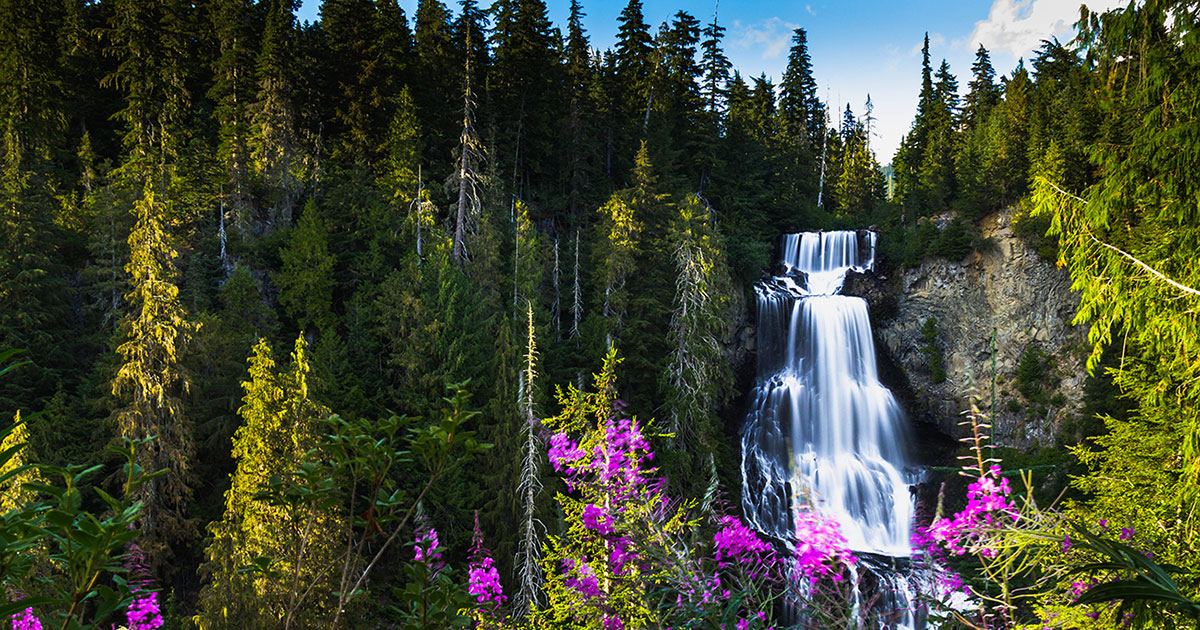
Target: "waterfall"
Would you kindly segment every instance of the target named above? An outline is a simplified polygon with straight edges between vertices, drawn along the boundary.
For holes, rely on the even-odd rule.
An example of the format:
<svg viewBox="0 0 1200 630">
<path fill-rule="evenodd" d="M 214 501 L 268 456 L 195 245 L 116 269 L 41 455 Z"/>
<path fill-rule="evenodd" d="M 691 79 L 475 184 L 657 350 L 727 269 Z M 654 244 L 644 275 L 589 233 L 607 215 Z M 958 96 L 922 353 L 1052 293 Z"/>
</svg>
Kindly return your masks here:
<svg viewBox="0 0 1200 630">
<path fill-rule="evenodd" d="M 889 558 L 906 558 L 911 555 L 910 529 L 914 509 L 910 488 L 915 479 L 907 459 L 907 432 L 904 416 L 892 394 L 878 379 L 875 351 L 866 302 L 860 298 L 840 295 L 847 271 L 868 271 L 874 266 L 875 232 L 840 231 L 784 235 L 777 274 L 756 285 L 758 317 L 758 367 L 756 385 L 742 435 L 743 508 L 747 520 L 761 532 L 786 541 L 793 539 L 791 511 L 800 501 L 810 501 L 819 511 L 837 520 L 853 552 Z"/>
</svg>

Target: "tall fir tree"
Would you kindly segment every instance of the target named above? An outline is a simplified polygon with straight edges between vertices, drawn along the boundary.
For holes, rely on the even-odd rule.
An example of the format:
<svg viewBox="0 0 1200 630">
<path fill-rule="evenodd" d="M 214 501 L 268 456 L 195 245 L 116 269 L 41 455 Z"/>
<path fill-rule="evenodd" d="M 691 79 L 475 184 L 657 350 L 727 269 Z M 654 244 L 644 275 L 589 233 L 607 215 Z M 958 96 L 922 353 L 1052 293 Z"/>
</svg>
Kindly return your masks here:
<svg viewBox="0 0 1200 630">
<path fill-rule="evenodd" d="M 262 204 L 269 210 L 263 227 L 286 226 L 291 225 L 295 204 L 300 192 L 301 182 L 299 176 L 301 161 L 300 149 L 295 127 L 296 121 L 293 98 L 293 84 L 290 73 L 294 44 L 294 15 L 290 0 L 270 0 L 260 47 L 255 66 L 256 98 L 249 108 L 249 133 L 250 169 Z"/>
<path fill-rule="evenodd" d="M 277 369 L 268 342 L 260 339 L 248 360 L 248 379 L 241 384 L 245 393 L 239 413 L 243 422 L 233 439 L 233 457 L 236 462 L 222 518 L 208 525 L 210 538 L 201 571 L 209 575 L 209 581 L 200 594 L 198 611 L 193 620 L 203 630 L 327 627 L 335 581 L 332 575 L 320 573 L 334 562 L 340 550 L 333 543 L 341 536 L 342 522 L 319 503 L 311 502 L 299 509 L 290 505 L 277 505 L 255 497 L 274 478 L 288 478 L 302 463 L 307 453 L 318 446 L 319 421 L 329 415 L 329 410 L 310 398 L 308 376 L 311 369 L 304 336 L 297 338 L 288 369 Z M 270 572 L 244 571 L 261 557 L 280 559 L 272 571 L 289 579 L 275 579 Z"/>
<path fill-rule="evenodd" d="M 254 89 L 252 7 L 249 0 L 219 0 L 212 9 L 212 20 L 220 51 L 214 66 L 214 82 L 207 95 L 214 101 L 219 142 L 217 153 L 223 172 L 218 182 L 224 193 L 222 204 L 227 216 L 222 218 L 242 235 L 248 231 L 251 211 L 251 190 L 249 178 L 249 106 Z"/>
<path fill-rule="evenodd" d="M 162 222 L 162 208 L 149 188 L 135 205 L 137 221 L 129 238 L 130 261 L 126 266 L 131 286 L 126 298 L 133 310 L 120 327 L 123 341 L 117 349 L 122 362 L 112 382 L 112 391 L 124 404 L 114 415 L 120 435 L 137 440 L 154 438 L 138 450 L 137 461 L 146 471 L 166 471 L 137 489 L 144 508 L 140 522 L 144 540 L 142 546 L 158 566 L 172 557 L 170 545 L 191 542 L 195 532 L 195 522 L 188 512 L 188 503 L 192 495 L 195 442 L 191 423 L 182 404 L 190 382 L 182 363 L 187 344 L 197 329 L 180 304 L 174 260 L 178 255 Z"/>
</svg>

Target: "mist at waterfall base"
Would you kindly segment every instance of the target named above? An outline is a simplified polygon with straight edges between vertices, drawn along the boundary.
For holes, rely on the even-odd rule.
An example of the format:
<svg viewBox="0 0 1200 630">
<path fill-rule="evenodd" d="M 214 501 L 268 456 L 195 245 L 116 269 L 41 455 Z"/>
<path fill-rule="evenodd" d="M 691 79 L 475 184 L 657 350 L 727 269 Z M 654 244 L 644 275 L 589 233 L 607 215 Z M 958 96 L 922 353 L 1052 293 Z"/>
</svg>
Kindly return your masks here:
<svg viewBox="0 0 1200 630">
<path fill-rule="evenodd" d="M 794 538 L 792 510 L 803 503 L 836 520 L 850 547 L 864 562 L 873 577 L 873 603 L 895 609 L 891 628 L 915 628 L 906 581 L 895 566 L 906 566 L 912 549 L 910 537 L 914 506 L 911 488 L 918 478 L 907 454 L 909 437 L 905 417 L 892 393 L 879 381 L 873 339 L 865 299 L 840 295 L 846 272 L 872 270 L 877 235 L 872 231 L 784 234 L 777 274 L 756 284 L 759 350 L 756 382 L 742 434 L 743 511 L 748 522 L 762 533 L 789 543 Z"/>
</svg>

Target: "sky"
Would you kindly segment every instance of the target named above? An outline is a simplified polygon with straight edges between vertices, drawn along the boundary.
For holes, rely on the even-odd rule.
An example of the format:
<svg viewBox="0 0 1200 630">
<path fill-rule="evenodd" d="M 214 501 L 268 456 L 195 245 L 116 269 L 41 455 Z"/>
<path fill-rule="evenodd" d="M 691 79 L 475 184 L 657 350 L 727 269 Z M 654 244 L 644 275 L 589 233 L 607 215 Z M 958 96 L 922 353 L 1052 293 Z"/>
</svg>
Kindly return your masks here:
<svg viewBox="0 0 1200 630">
<path fill-rule="evenodd" d="M 764 73 L 777 85 L 786 65 L 792 33 L 797 27 L 806 29 L 813 70 L 821 96 L 833 110 L 844 111 L 847 102 L 855 114 L 861 117 L 869 93 L 877 121 L 871 144 L 881 164 L 890 163 L 915 113 L 920 86 L 921 48 L 925 32 L 929 33 L 931 61 L 935 70 L 944 58 L 965 92 L 976 48 L 982 43 L 989 51 L 998 77 L 1011 74 L 1020 58 L 1029 59 L 1042 40 L 1057 37 L 1064 42 L 1070 40 L 1080 13 L 1078 0 L 724 0 L 643 0 L 646 20 L 654 30 L 679 10 L 687 11 L 707 25 L 716 10 L 719 23 L 727 28 L 723 47 L 734 66 L 748 80 Z M 604 50 L 613 46 L 618 26 L 617 17 L 628 0 L 581 0 L 587 16 L 584 21 L 592 46 Z M 546 0 L 552 21 L 565 32 L 570 0 Z M 316 21 L 321 0 L 304 0 L 297 16 L 303 21 Z M 1126 3 L 1118 0 L 1086 0 L 1087 7 L 1100 12 Z M 398 0 L 411 20 L 418 0 Z M 456 2 L 444 0 L 455 10 Z"/>
</svg>

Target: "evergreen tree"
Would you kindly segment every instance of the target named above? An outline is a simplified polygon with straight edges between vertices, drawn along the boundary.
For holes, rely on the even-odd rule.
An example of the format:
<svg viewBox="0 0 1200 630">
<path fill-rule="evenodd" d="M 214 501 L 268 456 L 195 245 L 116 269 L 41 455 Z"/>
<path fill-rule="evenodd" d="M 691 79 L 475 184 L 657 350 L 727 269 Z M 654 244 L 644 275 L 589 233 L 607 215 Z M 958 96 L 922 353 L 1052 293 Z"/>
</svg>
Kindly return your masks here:
<svg viewBox="0 0 1200 630">
<path fill-rule="evenodd" d="M 334 323 L 333 302 L 335 256 L 330 250 L 328 229 L 314 202 L 310 200 L 306 206 L 298 224 L 291 233 L 287 245 L 280 252 L 282 267 L 274 279 L 280 290 L 279 301 L 298 328 L 312 333 L 330 331 Z"/>
<path fill-rule="evenodd" d="M 135 186 L 143 184 L 148 177 L 166 175 L 163 169 L 175 162 L 187 139 L 183 124 L 190 105 L 188 54 L 192 53 L 187 39 L 188 6 L 174 0 L 115 0 L 108 36 L 119 62 L 114 71 L 105 77 L 104 84 L 123 90 L 125 106 L 116 116 L 126 126 L 122 141 L 127 154 L 122 174 Z"/>
<path fill-rule="evenodd" d="M 294 32 L 294 15 L 289 0 L 272 0 L 268 8 L 261 44 L 255 67 L 256 99 L 250 106 L 249 148 L 251 169 L 263 204 L 270 209 L 265 225 L 290 225 L 296 200 L 300 192 L 300 181 L 298 175 L 300 160 L 293 107 L 293 85 L 289 72 L 292 60 Z"/>
<path fill-rule="evenodd" d="M 722 352 L 721 342 L 726 332 L 727 311 L 732 303 L 732 288 L 717 233 L 707 216 L 709 211 L 697 196 L 690 194 L 680 206 L 672 234 L 674 266 L 676 271 L 675 294 L 669 336 L 673 348 L 665 374 L 665 397 L 663 406 L 668 418 L 668 429 L 683 451 L 676 481 L 681 486 L 691 486 L 686 472 L 703 464 L 703 456 L 712 451 L 719 430 L 715 410 L 732 385 L 732 371 Z"/>
<path fill-rule="evenodd" d="M 701 67 L 703 71 L 703 82 L 701 90 L 705 103 L 705 110 L 715 117 L 724 111 L 725 105 L 724 99 L 726 84 L 728 82 L 731 65 L 722 48 L 721 43 L 726 29 L 718 23 L 716 11 L 712 20 L 703 30 L 703 41 L 701 45 L 702 54 Z"/>
<path fill-rule="evenodd" d="M 790 136 L 801 136 L 810 151 L 819 140 L 824 127 L 823 109 L 818 98 L 816 81 L 812 74 L 811 59 L 807 49 L 807 34 L 803 28 L 797 28 L 794 32 L 787 65 L 780 86 L 780 100 L 779 107 L 782 131 Z"/>
<path fill-rule="evenodd" d="M 967 133 L 971 132 L 984 120 L 999 101 L 1001 94 L 999 87 L 995 83 L 995 72 L 991 64 L 989 53 L 981 43 L 976 52 L 975 61 L 972 66 L 972 79 L 968 85 L 968 93 L 965 98 L 962 113 L 962 123 Z"/>
<path fill-rule="evenodd" d="M 453 151 L 454 141 L 461 130 L 456 108 L 447 106 L 461 99 L 460 78 L 465 50 L 462 57 L 457 55 L 448 8 L 439 0 L 419 0 L 415 14 L 414 59 L 411 88 L 419 119 L 423 122 L 424 146 L 432 165 L 442 168 L 448 165 L 440 162 Z M 482 37 L 483 33 L 475 33 L 473 37 Z"/>
<path fill-rule="evenodd" d="M 653 50 L 653 41 L 644 18 L 642 0 L 630 0 L 618 17 L 619 27 L 615 49 L 611 54 L 614 67 L 614 74 L 617 123 L 627 139 L 618 145 L 622 156 L 632 155 L 636 150 L 636 138 L 645 137 L 645 115 L 651 104 L 651 86 Z"/>
<path fill-rule="evenodd" d="M 465 58 L 465 79 L 463 83 L 463 105 L 462 124 L 455 175 L 453 179 L 457 187 L 457 203 L 454 215 L 454 228 L 452 246 L 452 257 L 455 263 L 460 269 L 464 267 L 469 255 L 466 241 L 476 230 L 479 217 L 482 176 L 479 168 L 484 156 L 484 150 L 477 134 L 475 116 L 475 100 L 472 82 L 471 58 L 468 54 Z"/>
<path fill-rule="evenodd" d="M 921 169 L 926 163 L 926 156 L 935 105 L 935 98 L 930 57 L 928 32 L 926 32 L 922 49 L 922 61 L 921 88 L 918 99 L 918 107 L 910 132 L 903 138 L 894 160 L 897 191 L 902 200 L 902 204 L 916 206 L 915 212 L 927 214 L 925 207 L 928 201 L 922 181 Z"/>
<path fill-rule="evenodd" d="M 704 191 L 715 169 L 720 168 L 719 142 L 722 135 L 722 119 L 727 106 L 727 89 L 731 64 L 724 52 L 721 43 L 726 29 L 718 23 L 717 14 L 714 10 L 713 20 L 703 28 L 702 34 L 700 69 L 702 73 L 700 80 L 700 95 L 703 100 L 703 114 L 700 118 L 700 141 L 694 152 L 693 160 L 699 172 L 699 190 Z"/>
<path fill-rule="evenodd" d="M 385 102 L 386 88 L 377 45 L 380 37 L 377 9 L 374 0 L 327 0 L 321 4 L 321 25 L 329 50 L 332 75 L 336 85 L 337 94 L 334 108 L 332 157 L 347 165 L 373 163 L 377 157 L 379 146 L 377 139 L 382 136 L 390 117 Z"/>
<path fill-rule="evenodd" d="M 500 173 L 511 174 L 511 193 L 514 198 L 537 203 L 543 201 L 533 194 L 552 181 L 560 166 L 551 162 L 555 152 L 554 141 L 558 125 L 560 75 L 558 35 L 552 30 L 544 0 L 506 0 L 495 4 L 495 26 L 491 38 L 495 58 L 489 89 L 489 100 L 493 106 L 497 131 L 496 146 L 490 153 Z"/>
<path fill-rule="evenodd" d="M 207 95 L 216 103 L 215 114 L 219 135 L 218 156 L 224 171 L 220 184 L 224 187 L 226 211 L 241 234 L 247 232 L 250 208 L 248 126 L 248 107 L 253 90 L 251 4 L 248 0 L 219 0 L 213 5 L 212 18 L 220 52 L 214 68 L 215 80 Z"/>
<path fill-rule="evenodd" d="M 1200 171 L 1192 167 L 1194 151 L 1164 149 L 1196 129 L 1200 87 L 1194 79 L 1200 67 L 1183 42 L 1195 41 L 1199 31 L 1194 17 L 1182 3 L 1152 2 L 1105 14 L 1083 13 L 1079 41 L 1096 76 L 1095 86 L 1104 136 L 1093 148 L 1090 158 L 1099 180 L 1077 193 L 1046 177 L 1037 177 L 1033 199 L 1039 210 L 1052 218 L 1052 234 L 1058 235 L 1059 263 L 1068 267 L 1081 299 L 1077 321 L 1089 323 L 1089 370 L 1095 370 L 1109 344 L 1118 348 L 1124 359 L 1109 371 L 1124 395 L 1138 406 L 1127 419 L 1104 417 L 1108 434 L 1075 450 L 1091 473 L 1073 481 L 1090 499 L 1077 514 L 1082 522 L 1113 518 L 1154 548 L 1155 561 L 1193 572 L 1199 565 L 1200 519 L 1195 507 L 1200 494 L 1200 381 L 1196 380 L 1200 347 L 1195 308 L 1200 301 L 1200 274 L 1195 263 L 1200 242 Z M 1024 87 L 1015 74 L 1006 91 L 1006 103 Z M 1163 626 L 1189 623 L 1164 611 Z"/>
<path fill-rule="evenodd" d="M 579 0 L 572 0 L 568 22 L 568 29 L 565 50 L 565 73 L 568 114 L 565 135 L 567 147 L 566 171 L 567 203 L 571 223 L 578 227 L 583 220 L 583 208 L 590 195 L 595 172 L 598 149 L 596 145 L 596 103 L 591 92 L 596 79 L 589 42 L 582 21 L 585 16 Z"/>
<path fill-rule="evenodd" d="M 127 295 L 132 311 L 120 327 L 123 340 L 117 350 L 122 362 L 112 382 L 112 393 L 127 403 L 114 414 L 120 435 L 136 440 L 155 438 L 138 450 L 138 463 L 147 471 L 166 471 L 162 476 L 152 479 L 138 489 L 138 497 L 144 505 L 141 523 L 143 547 L 152 559 L 160 563 L 172 557 L 167 545 L 189 541 L 194 533 L 194 523 L 188 513 L 188 502 L 192 496 L 195 447 L 192 426 L 183 409 L 183 397 L 189 387 L 189 378 L 183 369 L 183 356 L 189 340 L 197 328 L 188 318 L 179 300 L 174 261 L 178 255 L 160 219 L 162 210 L 153 191 L 148 189 L 135 206 L 137 221 L 129 238 L 130 261 L 126 266 L 131 286 Z"/>
<path fill-rule="evenodd" d="M 303 335 L 296 342 L 288 370 L 277 370 L 268 342 L 260 339 L 249 359 L 248 380 L 242 383 L 245 394 L 239 413 L 243 421 L 234 438 L 233 453 L 237 466 L 226 494 L 224 516 L 208 526 L 210 538 L 205 554 L 207 560 L 202 569 L 211 579 L 201 592 L 196 624 L 203 629 L 240 628 L 328 628 L 332 593 L 337 588 L 333 575 L 318 572 L 335 562 L 340 550 L 333 544 L 341 535 L 342 523 L 317 502 L 299 510 L 290 505 L 277 505 L 255 497 L 272 479 L 290 476 L 300 466 L 309 450 L 317 447 L 318 421 L 328 416 L 330 410 L 311 400 L 308 391 L 309 360 Z M 288 579 L 276 579 L 268 572 L 244 570 L 262 557 L 282 559 L 271 571 Z"/>
</svg>

